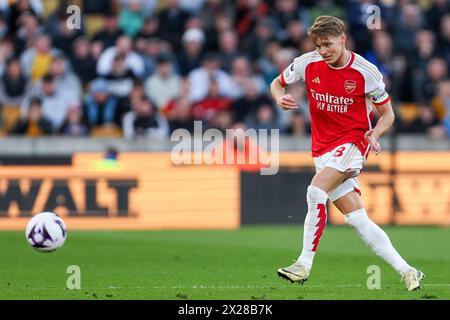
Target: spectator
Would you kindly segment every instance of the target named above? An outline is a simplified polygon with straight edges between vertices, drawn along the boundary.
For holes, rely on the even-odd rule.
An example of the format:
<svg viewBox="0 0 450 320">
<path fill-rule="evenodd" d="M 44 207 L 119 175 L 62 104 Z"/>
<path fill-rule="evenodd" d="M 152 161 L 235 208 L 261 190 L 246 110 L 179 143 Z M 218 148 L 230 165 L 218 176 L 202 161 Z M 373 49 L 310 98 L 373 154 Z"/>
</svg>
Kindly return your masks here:
<svg viewBox="0 0 450 320">
<path fill-rule="evenodd" d="M 44 22 L 46 31 L 56 44 L 55 39 L 64 34 L 76 33 L 78 36 L 85 33 L 84 22 L 84 15 L 80 15 L 80 24 L 79 29 L 69 30 L 64 30 L 66 26 L 60 25 L 66 22 L 70 14 L 67 12 L 68 8 L 72 3 L 70 3 L 74 1 L 68 0 L 59 0 L 56 9 L 46 18 Z M 68 43 L 67 49 L 70 51 L 71 43 Z M 83 6 L 83 12 L 86 12 L 85 8 Z"/>
<path fill-rule="evenodd" d="M 54 36 L 52 40 L 55 48 L 57 48 L 64 52 L 65 56 L 70 56 L 72 53 L 72 44 L 76 38 L 77 38 L 83 34 L 77 29 L 69 29 L 67 25 L 66 18 L 59 20 L 58 29 L 58 33 Z"/>
<path fill-rule="evenodd" d="M 25 13 L 29 13 L 35 16 L 39 17 L 43 15 L 43 5 L 41 0 L 18 0 L 10 4 L 8 15 L 8 29 L 12 32 L 17 29 L 18 26 L 17 23 L 22 15 Z"/>
<path fill-rule="evenodd" d="M 422 88 L 419 92 L 415 92 L 417 86 L 424 82 L 426 78 L 426 71 L 428 62 L 435 54 L 435 36 L 428 30 L 424 29 L 417 32 L 415 40 L 415 52 L 411 56 L 397 55 L 390 63 L 394 70 L 401 71 L 396 73 L 393 79 L 393 89 L 391 95 L 401 101 L 406 101 L 410 102 L 414 101 L 424 104 L 428 103 L 422 93 Z M 416 100 L 419 96 L 423 96 L 420 101 Z"/>
<path fill-rule="evenodd" d="M 428 133 L 431 137 L 439 139 L 446 138 L 450 138 L 450 80 L 446 80 L 439 83 L 438 95 L 434 98 L 434 107 L 437 112 L 437 115 L 439 120 L 439 124 L 432 126 L 428 129 Z"/>
<path fill-rule="evenodd" d="M 206 97 L 194 105 L 192 109 L 192 112 L 195 119 L 200 120 L 206 121 L 208 123 L 214 116 L 218 111 L 223 110 L 229 110 L 231 106 L 231 99 L 225 97 L 220 94 L 218 82 L 214 78 L 210 80 L 209 91 L 207 97 Z"/>
<path fill-rule="evenodd" d="M 393 61 L 393 56 L 394 54 L 393 49 L 393 45 L 391 36 L 386 32 L 381 30 L 374 33 L 372 39 L 372 47 L 364 56 L 368 61 L 376 65 L 381 73 L 386 76 L 390 76 L 392 72 L 391 64 Z"/>
<path fill-rule="evenodd" d="M 270 41 L 275 41 L 280 47 L 280 42 L 274 38 L 275 30 L 275 25 L 271 19 L 261 19 L 257 24 L 255 28 L 255 32 L 248 36 L 243 40 L 242 45 L 245 50 L 249 55 L 252 60 L 263 58 L 266 48 L 266 47 Z"/>
<path fill-rule="evenodd" d="M 276 53 L 280 51 L 280 45 L 278 41 L 271 39 L 267 43 L 264 47 L 264 54 L 257 56 L 259 57 L 256 62 L 256 65 L 262 75 L 267 86 L 269 86 L 273 79 L 277 77 L 278 73 L 278 68 L 275 62 L 275 57 Z"/>
<path fill-rule="evenodd" d="M 233 115 L 231 111 L 227 109 L 223 109 L 218 111 L 217 111 L 210 120 L 208 124 L 210 128 L 214 128 L 219 130 L 223 133 L 225 134 L 226 133 L 226 129 L 229 129 L 233 127 L 234 120 Z"/>
<path fill-rule="evenodd" d="M 436 113 L 437 118 L 441 121 L 445 118 L 450 117 L 450 80 L 448 77 L 447 79 L 438 83 L 438 87 L 437 94 L 432 100 L 431 104 Z"/>
<path fill-rule="evenodd" d="M 377 1 L 371 0 L 363 0 L 359 1 L 350 1 L 346 8 L 346 13 L 349 33 L 351 34 L 360 52 L 364 53 L 370 49 L 371 45 L 371 40 L 370 31 L 367 27 L 367 22 L 371 13 L 368 9 L 370 5 L 375 5 Z"/>
<path fill-rule="evenodd" d="M 206 51 L 216 51 L 218 48 L 218 42 L 217 35 L 226 30 L 234 29 L 233 16 L 234 18 L 234 7 L 233 3 L 229 1 L 219 0 L 207 0 L 198 15 L 202 22 L 203 27 L 206 32 L 208 36 L 206 47 Z"/>
<path fill-rule="evenodd" d="M 18 134 L 25 135 L 29 137 L 35 137 L 45 135 L 52 134 L 53 131 L 52 124 L 45 116 L 42 111 L 42 101 L 38 98 L 34 98 L 30 100 L 29 105 L 25 114 L 18 121 L 13 128 L 10 133 L 14 135 L 14 134 Z"/>
<path fill-rule="evenodd" d="M 78 105 L 74 105 L 69 108 L 68 116 L 62 125 L 59 131 L 60 135 L 75 137 L 87 136 L 89 133 L 89 129 L 83 118 L 83 114 L 81 109 Z"/>
<path fill-rule="evenodd" d="M 391 96 L 398 104 L 411 102 L 417 105 L 418 117 L 412 123 L 401 123 L 399 129 L 406 133 L 417 132 L 438 138 L 446 135 L 447 108 L 439 88 L 448 78 L 450 70 L 450 5 L 447 0 L 411 1 L 382 1 L 368 0 L 354 1 L 242 0 L 166 0 L 162 2 L 154 0 L 118 0 L 114 5 L 109 1 L 83 1 L 83 13 L 95 12 L 104 14 L 103 27 L 91 40 L 84 36 L 83 14 L 81 30 L 69 30 L 65 22 L 69 0 L 61 0 L 53 13 L 44 17 L 43 0 L 0 0 L 0 102 L 6 105 L 20 104 L 23 118 L 27 112 L 30 99 L 36 96 L 42 100 L 42 113 L 50 120 L 55 131 L 85 135 L 86 131 L 78 127 L 80 116 L 90 126 L 85 106 L 87 96 L 92 94 L 89 84 L 99 77 L 110 83 L 106 88 L 108 100 L 114 93 L 115 103 L 112 123 L 123 125 L 124 116 L 135 109 L 145 93 L 154 108 L 152 117 L 157 117 L 158 111 L 167 114 L 171 131 L 180 128 L 193 129 L 193 113 L 206 121 L 209 126 L 225 129 L 234 126 L 232 122 L 257 128 L 279 127 L 284 133 L 295 135 L 309 133 L 309 114 L 304 103 L 305 90 L 302 86 L 289 88 L 301 108 L 298 112 L 281 112 L 277 109 L 272 113 L 260 105 L 271 105 L 272 101 L 266 97 L 268 84 L 298 55 L 315 50 L 314 44 L 306 38 L 305 32 L 315 16 L 326 10 L 326 14 L 340 15 L 345 11 L 349 27 L 347 35 L 350 50 L 361 53 L 383 73 L 383 79 Z M 375 4 L 381 8 L 381 24 L 375 29 L 368 28 L 369 6 Z M 230 101 L 230 107 L 213 111 L 219 100 Z M 54 81 L 42 78 L 48 73 L 54 74 Z M 79 113 L 69 106 L 82 104 Z M 89 91 L 81 102 L 83 88 Z M 103 114 L 93 120 L 103 122 Z"/>
<path fill-rule="evenodd" d="M 137 53 L 132 50 L 132 39 L 127 36 L 122 36 L 118 38 L 114 47 L 107 48 L 101 55 L 98 62 L 97 67 L 97 71 L 100 76 L 105 76 L 110 73 L 111 73 L 114 59 L 117 55 L 122 55 L 124 59 L 125 66 L 131 70 L 135 76 L 140 77 L 145 72 L 144 65 L 144 61 Z"/>
<path fill-rule="evenodd" d="M 295 0 L 280 0 L 275 2 L 275 7 L 270 17 L 275 24 L 274 26 L 275 34 L 276 38 L 281 41 L 286 41 L 288 37 L 288 26 L 290 22 L 294 20 L 299 21 L 303 21 L 307 25 L 311 25 L 315 18 L 310 17 L 308 13 L 299 6 L 299 1 Z M 314 10 L 314 6 L 313 8 L 310 10 Z"/>
<path fill-rule="evenodd" d="M 197 102 L 203 99 L 208 95 L 211 79 L 216 79 L 218 86 L 219 94 L 226 97 L 232 97 L 234 93 L 233 90 L 233 82 L 229 74 L 219 69 L 220 63 L 217 55 L 212 53 L 204 56 L 201 67 L 193 70 L 189 74 L 188 78 L 189 84 L 189 97 L 192 102 Z"/>
<path fill-rule="evenodd" d="M 436 46 L 436 40 L 435 36 L 431 31 L 423 29 L 417 32 L 415 41 L 416 45 L 416 51 L 414 55 L 410 59 L 409 63 L 410 67 L 414 70 L 418 69 L 423 72 L 426 71 L 426 66 L 428 62 L 432 57 L 436 55 L 435 44 Z"/>
<path fill-rule="evenodd" d="M 23 70 L 26 75 L 31 77 L 33 82 L 42 78 L 48 71 L 54 56 L 64 54 L 58 49 L 52 48 L 52 44 L 49 36 L 45 34 L 40 34 L 35 40 L 35 44 L 30 48 L 23 52 L 20 58 Z"/>
<path fill-rule="evenodd" d="M 104 47 L 102 42 L 98 40 L 95 40 L 91 42 L 91 54 L 96 61 L 98 61 L 98 58 L 99 60 L 102 53 L 103 53 Z"/>
<path fill-rule="evenodd" d="M 448 74 L 448 67 L 444 59 L 438 57 L 434 57 L 428 61 L 426 68 L 426 73 L 421 72 L 417 72 L 414 74 L 413 85 L 413 94 L 414 100 L 422 104 L 429 105 L 431 100 L 437 93 L 437 84 L 445 79 Z"/>
<path fill-rule="evenodd" d="M 21 114 L 26 115 L 28 111 L 29 102 L 32 98 L 36 97 L 40 98 L 44 117 L 50 120 L 54 131 L 58 131 L 67 116 L 70 105 L 74 103 L 79 103 L 76 101 L 72 101 L 68 100 L 66 94 L 57 84 L 53 75 L 48 72 L 37 85 L 24 100 L 21 106 Z"/>
<path fill-rule="evenodd" d="M 30 90 L 30 86 L 29 82 L 23 73 L 20 63 L 19 59 L 12 57 L 14 58 L 9 59 L 7 63 L 6 70 L 1 77 L 0 86 L 0 101 L 7 105 L 13 105 L 20 106 L 25 96 L 27 91 Z"/>
<path fill-rule="evenodd" d="M 258 94 L 261 93 L 267 89 L 264 79 L 260 76 L 254 73 L 250 64 L 250 61 L 244 56 L 237 56 L 232 62 L 232 71 L 231 69 L 232 84 L 231 97 L 235 99 L 242 97 L 244 94 L 245 88 L 244 88 L 247 81 L 253 81 Z"/>
<path fill-rule="evenodd" d="M 170 101 L 167 105 L 167 108 L 165 109 L 165 113 L 169 121 L 170 133 L 177 129 L 183 129 L 187 130 L 191 133 L 195 132 L 194 131 L 194 119 L 192 113 L 192 107 L 189 101 L 186 97 L 181 96 L 178 99 Z"/>
<path fill-rule="evenodd" d="M 123 33 L 118 27 L 118 19 L 116 15 L 112 14 L 108 14 L 105 18 L 104 25 L 103 29 L 95 34 L 92 41 L 100 41 L 103 48 L 109 48 L 114 46 L 119 38 Z"/>
<path fill-rule="evenodd" d="M 434 110 L 430 107 L 426 105 L 420 105 L 418 108 L 418 116 L 410 123 L 405 123 L 399 122 L 397 131 L 405 133 L 410 133 L 423 134 L 427 133 L 430 128 L 438 124 L 438 120 L 436 117 Z"/>
<path fill-rule="evenodd" d="M 87 37 L 81 36 L 75 40 L 73 44 L 73 48 L 71 58 L 71 62 L 73 69 L 75 73 L 79 78 L 84 86 L 91 81 L 97 77 L 96 68 L 96 61 L 93 56 L 91 50 L 91 44 Z"/>
<path fill-rule="evenodd" d="M 39 24 L 38 18 L 34 15 L 30 13 L 25 13 L 20 16 L 18 23 L 18 29 L 14 36 L 15 50 L 15 54 L 18 55 L 22 54 L 25 50 L 29 48 L 33 45 L 35 40 L 38 36 L 44 32 L 44 28 Z"/>
<path fill-rule="evenodd" d="M 315 1 L 315 3 L 313 7 L 309 10 L 310 19 L 312 19 L 309 21 L 314 21 L 318 16 L 325 15 L 329 15 L 337 17 L 341 19 L 345 19 L 345 13 L 341 5 L 336 4 L 336 1 L 326 0 L 318 0 L 320 1 Z M 290 0 L 291 2 L 295 2 L 294 0 Z"/>
<path fill-rule="evenodd" d="M 305 53 L 310 52 L 315 50 L 316 48 L 313 42 L 311 41 L 307 41 L 309 40 L 306 36 L 301 44 L 301 48 L 300 46 L 299 50 L 301 53 Z M 352 46 L 352 42 L 353 44 L 352 38 L 349 36 L 348 35 L 347 41 L 349 50 L 354 50 L 349 48 L 353 47 Z"/>
<path fill-rule="evenodd" d="M 394 33 L 394 41 L 399 51 L 407 56 L 413 53 L 415 45 L 415 41 L 416 33 L 425 26 L 425 21 L 422 12 L 417 4 L 407 2 L 401 6 L 400 16 L 398 18 Z"/>
<path fill-rule="evenodd" d="M 205 36 L 202 30 L 197 28 L 193 28 L 187 30 L 183 35 L 182 39 L 183 47 L 180 53 L 177 58 L 178 64 L 179 69 L 182 76 L 186 76 L 193 70 L 200 67 L 203 56 L 203 52 L 202 52 L 205 40 Z"/>
<path fill-rule="evenodd" d="M 158 18 L 160 23 L 159 26 L 160 26 L 159 31 L 161 35 L 161 38 L 166 39 L 170 43 L 172 47 L 175 52 L 179 51 L 181 44 L 181 35 L 180 31 L 184 30 L 186 23 L 190 16 L 188 12 L 181 8 L 179 4 L 179 0 L 167 0 L 167 7 L 159 13 Z"/>
<path fill-rule="evenodd" d="M 181 8 L 187 12 L 192 15 L 196 15 L 199 13 L 205 2 L 205 0 L 179 0 L 179 4 L 180 8 Z"/>
<path fill-rule="evenodd" d="M 139 136 L 149 138 L 154 138 L 159 139 L 166 138 L 168 135 L 169 128 L 167 120 L 156 111 L 154 109 L 150 101 L 144 98 L 140 98 L 133 102 L 133 110 L 126 114 L 123 119 L 123 130 L 125 138 L 134 138 Z"/>
<path fill-rule="evenodd" d="M 433 0 L 432 3 L 431 7 L 426 11 L 425 15 L 427 22 L 428 25 L 434 34 L 438 34 L 440 30 L 440 23 L 444 15 L 449 13 L 450 11 L 450 4 L 448 0 Z"/>
<path fill-rule="evenodd" d="M 235 28 L 238 33 L 240 39 L 244 39 L 245 36 L 250 34 L 253 32 L 254 28 L 258 21 L 268 16 L 269 10 L 268 5 L 261 0 L 238 0 L 236 3 L 235 24 Z"/>
<path fill-rule="evenodd" d="M 2 39 L 8 35 L 9 31 L 8 26 L 6 20 L 5 14 L 0 9 L 0 39 Z"/>
<path fill-rule="evenodd" d="M 237 33 L 231 30 L 227 30 L 222 32 L 219 36 L 219 56 L 221 67 L 221 69 L 229 73 L 231 70 L 233 60 L 240 54 L 238 46 L 238 41 L 239 41 Z"/>
<path fill-rule="evenodd" d="M 4 134 L 6 130 L 4 120 L 4 106 L 0 98 L 0 135 L 2 135 Z"/>
<path fill-rule="evenodd" d="M 294 111 L 290 120 L 290 122 L 285 133 L 292 136 L 299 137 L 305 136 L 308 132 L 308 128 L 307 121 L 305 117 L 303 112 L 300 110 L 294 110 Z"/>
<path fill-rule="evenodd" d="M 280 124 L 277 118 L 277 115 L 272 104 L 262 104 L 254 111 L 249 113 L 246 117 L 244 122 L 248 128 L 252 128 L 256 130 L 263 129 L 267 130 L 276 129 L 280 129 Z M 270 135 L 270 130 L 269 133 Z"/>
<path fill-rule="evenodd" d="M 142 28 L 139 31 L 136 36 L 136 42 L 140 40 L 140 39 L 144 39 L 147 40 L 153 38 L 161 38 L 161 36 L 159 32 L 159 21 L 157 16 L 152 16 L 145 18 Z"/>
<path fill-rule="evenodd" d="M 103 125 L 112 125 L 117 124 L 117 120 L 116 111 L 118 102 L 116 98 L 109 93 L 108 89 L 107 80 L 100 78 L 98 78 L 90 83 L 89 89 L 89 93 L 85 96 L 83 110 L 84 121 L 91 128 Z"/>
<path fill-rule="evenodd" d="M 438 33 L 439 39 L 437 49 L 437 54 L 438 54 L 446 60 L 448 66 L 450 67 L 450 12 L 442 17 L 440 25 L 441 26 L 440 31 L 439 35 Z"/>
<path fill-rule="evenodd" d="M 260 105 L 267 104 L 271 104 L 271 99 L 257 90 L 255 82 L 248 80 L 244 84 L 244 95 L 238 99 L 234 101 L 231 107 L 234 113 L 236 121 L 243 122 L 247 115 L 252 112 L 255 112 Z"/>
<path fill-rule="evenodd" d="M 141 39 L 142 47 L 139 52 L 144 62 L 144 66 L 145 70 L 144 74 L 143 79 L 147 79 L 154 74 L 156 67 L 156 63 L 157 59 L 163 52 L 163 40 L 156 38 L 150 38 L 148 39 Z"/>
<path fill-rule="evenodd" d="M 223 33 L 227 31 L 234 30 L 233 22 L 231 17 L 224 14 L 219 14 L 214 22 L 214 25 L 208 29 L 204 28 L 205 32 L 208 36 L 205 42 L 205 51 L 210 52 L 216 52 L 220 50 L 219 45 L 219 36 Z"/>
<path fill-rule="evenodd" d="M 141 10 L 144 17 L 148 17 L 154 14 L 155 10 L 161 5 L 161 1 L 157 0 L 141 0 Z M 124 7 L 128 5 L 130 1 L 128 0 L 119 0 L 121 7 Z"/>
<path fill-rule="evenodd" d="M 128 0 L 124 8 L 121 9 L 118 20 L 118 25 L 119 29 L 123 31 L 126 34 L 131 37 L 135 37 L 141 28 L 143 24 L 144 20 L 142 9 L 141 0 Z"/>
<path fill-rule="evenodd" d="M 141 80 L 137 79 L 133 82 L 132 89 L 128 96 L 118 100 L 118 104 L 116 110 L 116 118 L 115 122 L 121 125 L 123 121 L 123 118 L 125 114 L 132 110 L 134 102 L 142 98 L 145 94 L 144 85 Z"/>
<path fill-rule="evenodd" d="M 4 39 L 0 39 L 0 74 L 3 74 L 5 71 L 5 67 L 8 59 L 9 59 L 13 58 L 14 54 L 14 45 L 10 39 L 6 38 Z"/>
<path fill-rule="evenodd" d="M 113 10 L 114 2 L 110 0 L 98 0 L 94 1 L 90 0 L 82 0 L 83 7 L 83 11 L 87 13 L 88 14 L 111 14 Z"/>
<path fill-rule="evenodd" d="M 54 77 L 58 87 L 64 94 L 67 100 L 72 102 L 76 104 L 79 104 L 81 100 L 82 92 L 81 82 L 76 74 L 75 75 L 71 69 L 70 62 L 62 56 L 55 56 L 50 66 L 50 72 Z"/>
<path fill-rule="evenodd" d="M 167 103 L 178 96 L 180 91 L 181 81 L 180 77 L 173 72 L 173 65 L 170 59 L 167 55 L 161 55 L 158 59 L 156 67 L 156 73 L 146 80 L 145 85 L 145 92 L 147 96 L 153 103 L 158 110 L 164 108 Z"/>
<path fill-rule="evenodd" d="M 283 46 L 286 47 L 292 47 L 297 49 L 300 50 L 302 43 L 305 39 L 306 33 L 306 29 L 304 23 L 300 20 L 295 20 L 288 21 L 286 37 L 283 42 Z"/>
<path fill-rule="evenodd" d="M 108 86 L 108 91 L 114 96 L 119 99 L 126 99 L 130 93 L 133 87 L 134 82 L 137 78 L 133 72 L 125 63 L 125 55 L 119 54 L 114 57 L 111 71 L 103 77 L 107 80 Z"/>
</svg>

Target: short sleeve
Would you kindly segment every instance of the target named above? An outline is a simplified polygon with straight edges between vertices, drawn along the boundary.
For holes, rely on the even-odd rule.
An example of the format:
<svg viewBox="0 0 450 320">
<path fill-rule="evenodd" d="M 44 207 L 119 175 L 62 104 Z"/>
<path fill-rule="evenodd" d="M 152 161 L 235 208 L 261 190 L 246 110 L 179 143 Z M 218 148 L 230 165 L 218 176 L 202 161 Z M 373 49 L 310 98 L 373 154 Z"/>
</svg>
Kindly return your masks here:
<svg viewBox="0 0 450 320">
<path fill-rule="evenodd" d="M 295 59 L 281 74 L 280 76 L 281 82 L 284 87 L 292 84 L 296 82 L 302 80 L 301 75 L 298 71 L 296 67 L 296 64 Z"/>
<path fill-rule="evenodd" d="M 384 104 L 390 100 L 389 94 L 385 90 L 385 85 L 383 81 L 383 77 L 379 70 L 375 67 L 368 70 L 366 81 L 366 93 L 369 97 L 372 103 L 376 106 Z"/>
<path fill-rule="evenodd" d="M 301 55 L 300 57 L 295 58 L 293 62 L 281 73 L 280 78 L 283 86 L 287 86 L 292 84 L 298 81 L 305 81 L 305 71 L 308 64 L 321 59 L 320 55 L 315 51 Z"/>
</svg>

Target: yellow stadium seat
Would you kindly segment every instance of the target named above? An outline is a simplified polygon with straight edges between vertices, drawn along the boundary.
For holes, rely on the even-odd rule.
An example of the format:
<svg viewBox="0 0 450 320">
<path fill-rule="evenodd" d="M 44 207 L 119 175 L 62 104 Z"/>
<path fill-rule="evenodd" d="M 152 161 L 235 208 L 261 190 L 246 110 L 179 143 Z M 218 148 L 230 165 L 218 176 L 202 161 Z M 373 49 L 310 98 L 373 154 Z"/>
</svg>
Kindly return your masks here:
<svg viewBox="0 0 450 320">
<path fill-rule="evenodd" d="M 91 129 L 91 136 L 94 137 L 100 137 L 104 138 L 111 137 L 118 137 L 118 138 L 122 137 L 122 131 L 120 128 L 113 126 L 98 126 Z"/>
<path fill-rule="evenodd" d="M 20 117 L 20 106 L 5 106 L 2 111 L 2 115 L 4 127 L 5 130 L 8 131 L 14 126 L 19 119 Z"/>
<path fill-rule="evenodd" d="M 42 0 L 43 5 L 44 9 L 44 17 L 47 18 L 57 10 L 60 3 L 60 0 Z M 82 10 L 82 0 L 71 0 L 70 2 L 69 0 L 69 5 L 76 5 L 80 7 Z"/>
<path fill-rule="evenodd" d="M 403 121 L 407 123 L 410 123 L 416 119 L 419 115 L 419 109 L 417 104 L 413 103 L 403 103 L 399 105 L 398 110 L 400 116 Z"/>
<path fill-rule="evenodd" d="M 445 103 L 442 98 L 441 99 L 438 95 L 431 100 L 431 105 L 435 112 L 438 119 L 441 120 L 446 116 L 447 110 Z"/>
<path fill-rule="evenodd" d="M 92 14 L 90 14 L 85 16 L 85 21 L 86 33 L 87 33 L 89 37 L 91 37 L 101 30 L 103 28 L 104 24 L 105 17 L 102 15 Z"/>
<path fill-rule="evenodd" d="M 43 0 L 44 16 L 46 18 L 54 12 L 57 8 L 59 4 L 59 0 Z"/>
</svg>

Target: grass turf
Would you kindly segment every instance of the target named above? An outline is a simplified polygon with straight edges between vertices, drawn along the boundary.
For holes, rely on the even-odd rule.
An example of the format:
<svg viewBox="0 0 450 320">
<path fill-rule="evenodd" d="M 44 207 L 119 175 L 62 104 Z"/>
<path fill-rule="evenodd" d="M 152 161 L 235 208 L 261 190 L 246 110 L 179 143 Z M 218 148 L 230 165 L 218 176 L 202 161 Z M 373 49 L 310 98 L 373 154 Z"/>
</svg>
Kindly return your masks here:
<svg viewBox="0 0 450 320">
<path fill-rule="evenodd" d="M 310 278 L 303 286 L 287 282 L 276 275 L 276 268 L 290 264 L 298 255 L 301 245 L 302 226 L 260 226 L 254 227 L 244 227 L 235 231 L 149 231 L 93 232 L 70 231 L 65 246 L 53 253 L 37 253 L 27 245 L 23 232 L 0 231 L 0 299 L 166 299 L 170 300 L 187 299 L 243 299 L 247 300 L 282 299 L 450 299 L 450 232 L 449 228 L 425 227 L 384 227 L 395 247 L 411 265 L 419 267 L 426 275 L 421 291 L 407 292 L 398 274 L 366 247 L 353 230 L 347 227 L 328 226 L 321 241 Z M 69 276 L 66 272 L 69 265 L 78 265 L 81 270 L 81 290 L 70 290 L 65 287 Z M 381 289 L 368 289 L 366 284 L 369 276 L 366 269 L 371 265 L 378 265 L 381 270 Z"/>
</svg>

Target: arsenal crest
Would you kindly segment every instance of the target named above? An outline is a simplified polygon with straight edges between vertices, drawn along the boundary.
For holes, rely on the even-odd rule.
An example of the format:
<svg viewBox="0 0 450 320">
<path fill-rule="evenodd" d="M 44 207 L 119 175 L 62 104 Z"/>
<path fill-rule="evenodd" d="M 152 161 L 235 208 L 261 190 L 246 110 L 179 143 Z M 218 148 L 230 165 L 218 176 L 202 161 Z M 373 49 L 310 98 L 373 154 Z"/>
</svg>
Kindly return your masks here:
<svg viewBox="0 0 450 320">
<path fill-rule="evenodd" d="M 356 86 L 356 82 L 353 80 L 346 80 L 344 84 L 344 87 L 347 93 L 351 93 L 355 90 Z"/>
</svg>

